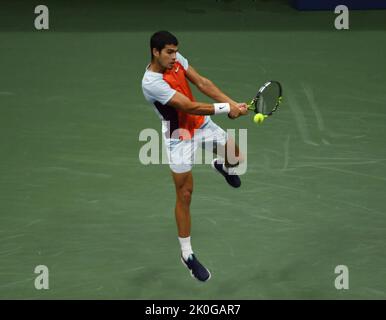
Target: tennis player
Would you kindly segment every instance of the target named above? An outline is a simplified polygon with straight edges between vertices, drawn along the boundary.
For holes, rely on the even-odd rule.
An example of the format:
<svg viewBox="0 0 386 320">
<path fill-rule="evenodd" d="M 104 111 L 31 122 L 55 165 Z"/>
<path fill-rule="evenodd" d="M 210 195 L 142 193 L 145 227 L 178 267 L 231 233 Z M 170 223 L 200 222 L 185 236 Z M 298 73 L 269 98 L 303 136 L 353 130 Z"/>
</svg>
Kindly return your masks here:
<svg viewBox="0 0 386 320">
<path fill-rule="evenodd" d="M 228 139 L 226 132 L 211 120 L 210 115 L 226 114 L 232 120 L 248 113 L 246 104 L 236 102 L 222 92 L 213 82 L 199 74 L 178 51 L 178 41 L 176 37 L 167 31 L 158 31 L 150 38 L 151 62 L 146 69 L 142 81 L 142 89 L 146 100 L 150 102 L 161 119 L 163 136 L 168 155 L 170 167 L 176 190 L 176 201 L 175 214 L 181 251 L 181 261 L 189 269 L 192 276 L 203 282 L 209 280 L 211 276 L 209 270 L 202 265 L 193 252 L 191 244 L 191 227 L 190 206 L 193 188 L 192 168 L 196 151 L 202 141 L 211 141 L 225 151 L 222 158 L 215 158 L 212 163 L 212 167 L 219 173 L 224 176 L 228 184 L 235 188 L 240 187 L 241 183 L 239 176 L 235 174 L 235 168 L 242 159 L 238 147 L 232 139 Z M 208 103 L 196 102 L 193 96 L 187 79 L 203 93 L 217 103 Z"/>
</svg>

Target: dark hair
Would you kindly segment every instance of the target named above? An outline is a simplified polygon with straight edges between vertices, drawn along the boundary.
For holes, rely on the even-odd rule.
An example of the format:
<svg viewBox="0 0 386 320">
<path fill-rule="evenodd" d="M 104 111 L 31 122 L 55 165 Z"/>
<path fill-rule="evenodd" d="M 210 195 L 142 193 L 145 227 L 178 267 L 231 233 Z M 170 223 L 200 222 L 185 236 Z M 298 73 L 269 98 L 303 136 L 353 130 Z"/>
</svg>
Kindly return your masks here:
<svg viewBox="0 0 386 320">
<path fill-rule="evenodd" d="M 167 45 L 178 45 L 178 41 L 176 37 L 174 35 L 167 31 L 159 31 L 155 33 L 151 36 L 150 42 L 151 56 L 153 59 L 153 48 L 155 48 L 160 52 Z"/>
</svg>

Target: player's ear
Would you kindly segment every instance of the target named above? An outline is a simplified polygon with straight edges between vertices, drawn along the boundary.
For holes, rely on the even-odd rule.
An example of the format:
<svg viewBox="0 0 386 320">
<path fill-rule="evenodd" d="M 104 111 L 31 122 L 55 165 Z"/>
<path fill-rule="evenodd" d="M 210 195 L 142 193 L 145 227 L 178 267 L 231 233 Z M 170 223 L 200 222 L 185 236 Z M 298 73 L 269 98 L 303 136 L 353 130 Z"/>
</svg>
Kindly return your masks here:
<svg viewBox="0 0 386 320">
<path fill-rule="evenodd" d="M 160 50 L 159 52 L 157 48 L 153 48 L 152 50 L 153 56 L 158 57 L 159 57 L 160 54 Z"/>
</svg>

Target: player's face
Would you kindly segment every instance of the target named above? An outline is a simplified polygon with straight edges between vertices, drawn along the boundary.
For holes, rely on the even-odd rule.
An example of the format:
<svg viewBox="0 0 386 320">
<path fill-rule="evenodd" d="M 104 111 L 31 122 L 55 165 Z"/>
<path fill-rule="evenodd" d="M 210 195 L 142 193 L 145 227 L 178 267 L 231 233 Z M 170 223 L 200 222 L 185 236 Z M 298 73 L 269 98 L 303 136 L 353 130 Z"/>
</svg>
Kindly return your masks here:
<svg viewBox="0 0 386 320">
<path fill-rule="evenodd" d="M 159 53 L 158 57 L 158 61 L 160 65 L 164 68 L 169 70 L 172 69 L 174 64 L 176 60 L 176 54 L 178 50 L 178 47 L 174 45 L 166 45 Z"/>
</svg>

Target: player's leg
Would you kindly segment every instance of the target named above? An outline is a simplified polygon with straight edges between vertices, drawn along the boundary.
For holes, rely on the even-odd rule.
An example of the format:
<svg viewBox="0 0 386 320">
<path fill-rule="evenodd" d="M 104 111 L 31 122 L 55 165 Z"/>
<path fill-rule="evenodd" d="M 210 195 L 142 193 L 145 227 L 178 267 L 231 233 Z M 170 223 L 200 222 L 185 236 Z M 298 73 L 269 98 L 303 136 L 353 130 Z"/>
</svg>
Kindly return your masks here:
<svg viewBox="0 0 386 320">
<path fill-rule="evenodd" d="M 205 133 L 207 140 L 212 140 L 216 142 L 213 152 L 220 157 L 218 157 L 212 161 L 212 167 L 218 172 L 224 176 L 228 184 L 235 188 L 240 187 L 241 181 L 239 177 L 236 173 L 235 169 L 243 160 L 243 156 L 240 151 L 238 146 L 232 138 L 228 136 L 226 132 L 220 127 L 211 120 L 210 120 L 205 128 L 209 133 L 207 134 Z"/>
<path fill-rule="evenodd" d="M 194 140 L 171 141 L 169 140 L 166 145 L 170 152 L 169 164 L 172 174 L 176 192 L 176 198 L 175 215 L 178 231 L 178 237 L 181 247 L 181 260 L 185 266 L 189 269 L 191 275 L 200 281 L 206 281 L 210 279 L 210 272 L 199 262 L 192 249 L 190 236 L 191 226 L 190 207 L 193 189 L 193 179 L 191 171 L 194 161 L 195 152 L 197 148 L 197 145 Z"/>
<path fill-rule="evenodd" d="M 224 162 L 225 167 L 229 168 L 236 167 L 242 162 L 243 162 L 243 156 L 239 149 L 238 145 L 236 143 L 233 138 L 228 137 L 227 141 L 225 145 L 225 164 Z"/>
<path fill-rule="evenodd" d="M 193 253 L 190 236 L 191 232 L 191 224 L 190 207 L 193 189 L 193 179 L 191 171 L 180 173 L 172 172 L 172 174 L 176 191 L 176 201 L 175 214 L 178 231 L 179 240 L 181 247 L 181 260 L 190 271 L 192 276 L 201 281 L 206 281 L 210 279 L 211 275 L 209 271 L 201 264 Z"/>
<path fill-rule="evenodd" d="M 190 207 L 191 200 L 193 189 L 193 181 L 192 172 L 190 171 L 183 173 L 176 173 L 172 171 L 172 174 L 175 186 L 176 192 L 176 200 L 175 215 L 177 224 L 178 232 L 178 236 L 181 238 L 185 238 L 190 237 L 191 226 Z M 192 253 L 191 248 L 189 243 L 190 248 L 186 247 L 187 253 L 186 251 L 187 256 Z"/>
</svg>

